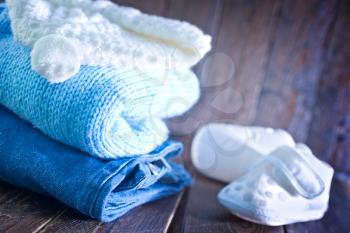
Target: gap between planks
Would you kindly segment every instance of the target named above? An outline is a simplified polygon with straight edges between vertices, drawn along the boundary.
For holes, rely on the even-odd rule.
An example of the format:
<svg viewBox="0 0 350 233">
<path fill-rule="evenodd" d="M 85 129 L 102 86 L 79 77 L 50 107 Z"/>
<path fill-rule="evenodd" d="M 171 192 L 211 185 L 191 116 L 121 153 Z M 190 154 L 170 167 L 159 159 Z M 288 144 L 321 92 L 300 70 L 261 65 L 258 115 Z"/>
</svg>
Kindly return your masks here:
<svg viewBox="0 0 350 233">
<path fill-rule="evenodd" d="M 48 219 L 48 220 L 41 225 L 35 230 L 31 233 L 40 233 L 44 231 L 46 227 L 47 226 L 61 216 L 66 212 L 68 211 L 69 207 L 64 207 L 62 210 L 57 212 L 57 214 Z"/>
</svg>

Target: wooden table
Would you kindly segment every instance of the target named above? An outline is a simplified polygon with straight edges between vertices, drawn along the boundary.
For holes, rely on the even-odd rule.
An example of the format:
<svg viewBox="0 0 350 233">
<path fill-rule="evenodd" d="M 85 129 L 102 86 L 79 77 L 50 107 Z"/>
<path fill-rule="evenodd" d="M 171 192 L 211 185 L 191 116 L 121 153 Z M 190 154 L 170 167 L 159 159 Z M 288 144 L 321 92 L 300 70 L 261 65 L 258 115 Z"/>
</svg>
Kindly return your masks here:
<svg viewBox="0 0 350 233">
<path fill-rule="evenodd" d="M 347 182 L 333 181 L 329 211 L 322 220 L 279 227 L 266 227 L 250 223 L 233 216 L 216 202 L 216 194 L 224 184 L 207 179 L 196 173 L 191 164 L 189 150 L 193 134 L 198 127 L 209 122 L 225 122 L 249 125 L 254 124 L 288 129 L 297 141 L 307 143 L 320 158 L 332 164 L 338 173 L 350 173 L 350 139 L 349 135 L 350 123 L 350 2 L 345 0 L 216 0 L 119 0 L 118 3 L 137 7 L 145 12 L 189 21 L 213 36 L 213 50 L 195 69 L 201 81 L 202 89 L 202 96 L 199 102 L 190 112 L 179 118 L 168 121 L 174 137 L 185 144 L 184 162 L 195 178 L 195 182 L 190 188 L 179 194 L 135 209 L 117 221 L 107 224 L 97 222 L 86 217 L 52 199 L 10 186 L 0 182 L 0 232 L 74 232 L 228 232 L 333 232 L 337 233 L 350 232 L 350 186 Z"/>
</svg>

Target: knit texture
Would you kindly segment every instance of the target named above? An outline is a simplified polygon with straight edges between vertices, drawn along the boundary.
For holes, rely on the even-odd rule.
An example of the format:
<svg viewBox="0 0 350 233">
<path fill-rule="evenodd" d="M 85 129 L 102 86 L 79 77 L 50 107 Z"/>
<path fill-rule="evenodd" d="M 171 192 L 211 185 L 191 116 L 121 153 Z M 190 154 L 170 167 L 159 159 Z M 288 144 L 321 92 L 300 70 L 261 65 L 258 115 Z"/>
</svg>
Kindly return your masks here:
<svg viewBox="0 0 350 233">
<path fill-rule="evenodd" d="M 31 69 L 30 48 L 24 46 L 13 38 L 10 27 L 10 22 L 7 9 L 2 4 L 0 16 L 0 103 L 4 105 L 51 137 L 64 143 L 73 146 L 100 158 L 113 158 L 147 153 L 163 143 L 167 139 L 168 131 L 166 126 L 161 119 L 176 116 L 185 112 L 196 102 L 199 96 L 199 87 L 197 78 L 190 70 L 180 71 L 171 71 L 164 73 L 143 71 L 135 69 L 117 69 L 113 67 L 82 66 L 78 74 L 68 81 L 58 84 L 50 84 Z"/>
<path fill-rule="evenodd" d="M 205 34 L 198 28 L 186 22 L 145 14 L 134 8 L 120 6 L 108 1 L 76 0 L 7 0 L 11 20 L 11 24 L 15 38 L 24 44 L 33 48 L 35 54 L 32 58 L 33 68 L 51 81 L 64 81 L 66 77 L 71 75 L 81 64 L 106 66 L 112 65 L 118 68 L 122 67 L 135 68 L 143 70 L 156 70 L 160 71 L 177 68 L 189 68 L 195 64 L 210 50 L 211 37 Z M 69 42 L 58 43 L 52 35 L 66 38 Z M 50 35 L 48 40 L 40 41 L 40 39 Z M 65 64 L 64 58 L 74 61 Z M 74 63 L 74 69 L 69 65 Z M 67 49 L 64 45 L 68 45 Z"/>
<path fill-rule="evenodd" d="M 0 179 L 14 185 L 34 191 L 55 198 L 69 206 L 91 217 L 104 221 L 111 221 L 121 216 L 131 209 L 142 204 L 176 193 L 191 182 L 191 178 L 183 167 L 170 161 L 171 157 L 178 156 L 182 149 L 182 144 L 172 141 L 167 141 L 151 153 L 138 156 L 109 161 L 105 161 L 92 157 L 85 153 L 51 139 L 4 107 L 0 105 Z"/>
</svg>

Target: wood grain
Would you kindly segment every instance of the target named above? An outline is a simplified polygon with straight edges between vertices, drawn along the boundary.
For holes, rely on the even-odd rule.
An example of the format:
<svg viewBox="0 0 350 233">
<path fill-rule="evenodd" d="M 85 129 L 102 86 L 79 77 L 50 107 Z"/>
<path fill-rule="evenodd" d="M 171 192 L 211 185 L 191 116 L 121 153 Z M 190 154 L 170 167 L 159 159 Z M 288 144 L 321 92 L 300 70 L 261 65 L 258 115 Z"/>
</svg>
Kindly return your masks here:
<svg viewBox="0 0 350 233">
<path fill-rule="evenodd" d="M 53 199 L 32 193 L 28 191 L 22 190 L 7 184 L 0 182 L 0 233 L 33 232 L 41 228 L 51 221 L 54 216 L 65 208 L 64 206 Z"/>
<path fill-rule="evenodd" d="M 218 32 L 221 21 L 221 15 L 223 10 L 223 6 L 224 1 L 220 0 L 196 0 L 192 1 L 180 0 L 173 0 L 170 6 L 167 16 L 187 21 L 194 24 L 200 28 L 206 33 L 212 36 L 212 47 L 215 47 L 217 39 L 216 35 Z M 200 84 L 202 89 L 201 93 L 201 97 L 199 101 L 190 111 L 179 117 L 167 121 L 168 125 L 173 135 L 180 136 L 187 136 L 193 134 L 198 127 L 210 120 L 210 115 L 204 114 L 204 111 L 208 112 L 206 97 L 211 94 L 210 88 L 206 88 L 203 79 L 202 71 L 206 66 L 208 71 L 215 68 L 215 72 L 221 72 L 221 69 L 216 69 L 214 65 L 215 61 L 210 60 L 214 52 L 210 52 L 199 64 L 194 67 L 194 70 L 200 80 Z"/>
<path fill-rule="evenodd" d="M 350 69 L 349 65 L 350 57 L 350 47 L 349 43 L 350 35 L 350 5 L 349 1 L 341 1 L 338 7 L 337 19 L 332 31 L 332 36 L 326 45 L 325 62 L 325 66 L 321 78 L 317 95 L 317 101 L 314 110 L 314 115 L 307 141 L 315 153 L 323 159 L 328 161 L 335 167 L 337 171 L 350 172 L 349 152 L 350 152 L 350 140 L 349 136 L 350 128 Z M 350 232 L 350 225 L 345 216 L 350 216 L 350 183 L 346 182 L 342 183 L 338 182 L 334 182 L 332 188 L 329 210 L 322 220 L 306 223 L 294 224 L 287 227 L 288 232 Z"/>
<path fill-rule="evenodd" d="M 336 1 L 331 0 L 329 1 L 309 0 L 311 1 L 284 1 L 279 17 L 278 24 L 274 35 L 265 79 L 262 92 L 259 99 L 258 112 L 255 123 L 259 125 L 263 125 L 288 129 L 297 141 L 301 142 L 305 141 L 312 117 L 312 112 L 315 102 L 318 85 L 323 67 L 323 62 L 324 46 L 336 15 Z"/>
<path fill-rule="evenodd" d="M 208 32 L 214 37 L 213 50 L 205 60 L 195 69 L 200 79 L 202 90 L 202 96 L 199 103 L 186 116 L 175 119 L 177 128 L 173 130 L 176 138 L 184 143 L 186 149 L 184 153 L 188 168 L 193 174 L 196 180 L 187 193 L 173 223 L 170 232 L 284 232 L 282 227 L 271 228 L 249 223 L 233 216 L 217 202 L 216 195 L 224 184 L 207 179 L 196 172 L 190 162 L 190 147 L 194 129 L 201 125 L 211 121 L 218 121 L 246 123 L 251 123 L 254 114 L 259 93 L 259 87 L 265 74 L 264 65 L 267 61 L 268 49 L 270 42 L 270 37 L 277 17 L 278 1 L 263 2 L 259 1 L 226 1 L 216 3 L 224 5 L 212 8 L 214 12 L 207 11 L 207 6 L 204 11 L 200 11 L 197 4 L 186 4 L 186 10 L 192 12 L 184 18 L 191 22 L 195 22 L 199 25 L 207 24 L 207 20 L 210 16 L 216 19 L 217 25 L 212 25 Z M 239 90 L 243 90 L 241 94 L 245 100 L 241 108 L 237 108 L 234 97 Z M 215 15 L 215 9 L 222 9 L 221 20 L 211 15 Z M 211 5 L 212 1 L 201 1 L 204 6 Z M 232 72 L 230 65 L 236 67 Z M 205 12 L 208 17 L 202 17 Z M 172 4 L 169 11 L 173 11 Z M 252 64 L 253 69 L 247 64 Z M 183 14 L 180 10 L 179 16 Z M 203 22 L 198 21 L 203 18 Z"/>
<path fill-rule="evenodd" d="M 350 151 L 350 68 L 349 64 L 350 58 L 350 46 L 349 42 L 350 38 L 350 1 L 341 1 L 338 8 L 339 10 L 337 20 L 333 29 L 333 33 L 327 45 L 328 49 L 325 58 L 326 64 L 322 74 L 318 92 L 316 105 L 314 109 L 314 116 L 307 142 L 311 146 L 315 153 L 325 160 L 329 161 L 338 171 L 350 172 L 350 161 L 349 159 Z"/>
<path fill-rule="evenodd" d="M 222 121 L 243 124 L 251 124 L 255 117 L 259 95 L 261 90 L 262 83 L 265 76 L 265 67 L 268 61 L 268 51 L 271 41 L 271 37 L 274 30 L 281 2 L 279 1 L 269 0 L 271 1 L 225 1 L 220 28 L 217 35 L 217 42 L 212 54 L 213 62 L 209 63 L 208 69 L 202 69 L 201 78 L 204 87 L 219 86 L 212 96 L 208 96 L 208 100 L 206 109 L 210 110 L 213 114 L 211 121 Z M 215 56 L 223 56 L 221 59 Z M 221 87 L 216 84 L 220 83 Z"/>
<path fill-rule="evenodd" d="M 102 223 L 87 217 L 74 210 L 70 209 L 58 217 L 39 232 L 43 233 L 57 233 L 70 232 L 79 233 L 113 232 L 130 233 L 153 232 L 157 233 L 166 232 L 169 227 L 171 221 L 174 213 L 182 197 L 182 193 L 150 203 L 134 209 L 121 218 L 111 223 Z"/>
</svg>

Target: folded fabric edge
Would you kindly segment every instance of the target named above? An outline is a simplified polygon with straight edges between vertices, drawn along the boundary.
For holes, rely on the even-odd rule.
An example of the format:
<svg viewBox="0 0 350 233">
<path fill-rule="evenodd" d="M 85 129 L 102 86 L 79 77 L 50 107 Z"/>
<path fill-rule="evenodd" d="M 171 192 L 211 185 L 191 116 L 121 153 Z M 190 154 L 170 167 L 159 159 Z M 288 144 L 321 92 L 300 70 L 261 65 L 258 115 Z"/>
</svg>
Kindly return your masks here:
<svg viewBox="0 0 350 233">
<path fill-rule="evenodd" d="M 120 192 L 114 192 L 113 186 L 108 185 L 104 188 L 96 201 L 96 204 L 94 205 L 90 214 L 94 218 L 96 218 L 104 222 L 109 222 L 117 219 L 125 214 L 132 209 L 143 204 L 157 200 L 168 196 L 173 195 L 192 183 L 192 177 L 180 166 L 176 166 L 174 163 L 172 166 L 173 171 L 168 172 L 176 174 L 171 174 L 172 178 L 176 178 L 172 183 L 166 180 L 163 181 L 161 177 L 155 182 L 149 186 L 145 187 L 136 187 L 136 189 L 131 189 Z M 103 202 L 102 207 L 103 208 L 99 207 L 99 202 Z"/>
<path fill-rule="evenodd" d="M 41 132 L 0 105 L 0 153 L 0 176 L 2 180 L 11 184 L 53 197 L 89 216 L 104 221 L 111 221 L 121 216 L 132 208 L 147 202 L 161 198 L 179 191 L 191 182 L 191 178 L 182 166 L 175 164 L 169 160 L 182 152 L 182 144 L 174 141 L 168 141 L 151 153 L 138 156 L 110 161 L 105 161 L 94 158 L 82 152 L 48 138 Z"/>
<path fill-rule="evenodd" d="M 87 202 L 94 201 L 88 214 L 93 217 L 105 222 L 112 221 L 120 217 L 135 207 L 176 193 L 186 186 L 190 185 L 192 180 L 191 177 L 182 166 L 170 161 L 172 157 L 180 156 L 183 148 L 182 144 L 174 141 L 166 141 L 163 146 L 148 154 L 141 157 L 137 157 L 118 170 L 119 164 L 111 161 L 106 171 L 106 175 L 101 174 L 101 179 L 105 179 L 104 182 L 92 180 L 90 185 L 94 185 L 93 183 L 102 184 L 98 193 L 90 193 Z M 147 172 L 144 171 L 145 175 L 141 179 L 134 177 L 133 171 L 139 167 L 146 167 Z M 153 172 L 148 170 L 150 166 L 156 166 L 159 168 L 165 168 L 165 172 L 159 172 L 159 174 L 149 174 Z M 126 186 L 121 183 L 135 179 L 135 183 L 129 183 Z M 163 167 L 158 164 L 156 164 L 161 161 L 165 163 Z M 107 179 L 105 178 L 107 174 L 112 174 Z"/>
</svg>

